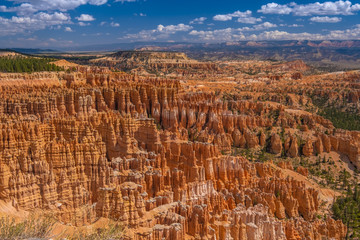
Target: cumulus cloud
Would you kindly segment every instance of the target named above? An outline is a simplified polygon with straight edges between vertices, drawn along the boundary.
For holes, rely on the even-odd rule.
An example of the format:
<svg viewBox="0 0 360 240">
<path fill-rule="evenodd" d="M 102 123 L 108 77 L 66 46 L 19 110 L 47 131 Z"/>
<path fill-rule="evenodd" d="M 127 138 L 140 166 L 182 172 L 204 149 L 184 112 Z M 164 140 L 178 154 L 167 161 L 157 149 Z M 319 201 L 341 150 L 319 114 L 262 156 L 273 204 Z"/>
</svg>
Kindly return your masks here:
<svg viewBox="0 0 360 240">
<path fill-rule="evenodd" d="M 138 0 L 116 0 L 113 2 L 122 2 L 120 3 L 129 2 L 135 2 Z"/>
<path fill-rule="evenodd" d="M 277 31 L 279 30 L 271 31 L 266 31 L 258 35 L 257 36 L 257 40 L 350 40 L 359 39 L 360 37 L 360 27 L 354 27 L 354 28 L 343 30 L 333 30 L 326 34 L 312 33 L 303 32 L 301 33 L 291 33 L 284 31 Z"/>
<path fill-rule="evenodd" d="M 304 27 L 304 25 L 294 24 L 279 24 L 280 27 L 288 27 L 293 28 Z"/>
<path fill-rule="evenodd" d="M 252 15 L 252 12 L 249 10 L 248 10 L 244 12 L 236 11 L 234 13 L 224 14 L 219 14 L 214 16 L 213 19 L 213 20 L 218 21 L 227 21 L 231 20 L 235 17 L 248 17 Z"/>
<path fill-rule="evenodd" d="M 76 17 L 77 20 L 82 22 L 86 22 L 93 21 L 96 19 L 94 17 L 88 14 L 82 14 L 78 17 Z"/>
<path fill-rule="evenodd" d="M 260 22 L 263 20 L 260 18 L 250 17 L 247 17 L 243 18 L 239 18 L 238 17 L 237 22 L 241 23 L 250 24 L 257 24 L 255 23 Z"/>
<path fill-rule="evenodd" d="M 198 41 L 199 40 L 210 42 L 233 41 L 247 40 L 251 39 L 251 36 L 257 36 L 253 34 L 247 35 L 245 35 L 246 33 L 251 32 L 263 30 L 271 28 L 277 27 L 277 25 L 269 22 L 264 22 L 264 23 L 256 25 L 250 28 L 251 27 L 235 28 L 229 28 L 213 30 L 204 31 L 192 30 L 189 34 L 189 35 L 198 37 Z"/>
<path fill-rule="evenodd" d="M 119 27 L 120 25 L 120 24 L 115 22 L 111 22 L 110 25 L 113 27 Z"/>
<path fill-rule="evenodd" d="M 202 31 L 192 30 L 189 34 L 190 36 L 195 37 L 192 41 L 218 42 L 229 41 L 240 41 L 244 40 L 249 41 L 279 40 L 349 40 L 360 39 L 360 24 L 359 24 L 349 29 L 343 30 L 334 30 L 324 34 L 303 32 L 297 33 L 292 33 L 285 31 L 273 30 L 275 31 L 265 31 L 257 33 L 249 33 L 249 30 L 245 28 L 232 28 L 220 29 L 208 31 Z M 271 25 L 265 24 L 269 26 Z"/>
<path fill-rule="evenodd" d="M 265 5 L 261 6 L 261 9 L 257 11 L 264 14 L 280 14 L 287 15 L 289 14 L 294 10 L 291 8 L 287 5 L 281 5 L 273 2 Z"/>
<path fill-rule="evenodd" d="M 207 21 L 207 18 L 205 17 L 198 17 L 200 18 L 196 18 L 189 22 L 191 24 L 203 24 L 206 19 Z"/>
<path fill-rule="evenodd" d="M 88 22 L 78 22 L 78 25 L 82 27 L 88 26 L 92 25 Z"/>
<path fill-rule="evenodd" d="M 245 36 L 240 29 L 228 28 L 224 29 L 221 29 L 205 31 L 201 30 L 201 31 L 196 30 L 192 30 L 189 34 L 189 35 L 194 36 L 196 36 L 198 40 L 209 42 L 214 42 L 229 41 L 238 40 L 236 41 L 242 40 L 246 40 Z"/>
<path fill-rule="evenodd" d="M 44 13 L 45 12 L 40 12 L 36 14 L 31 16 L 21 16 L 23 17 L 14 16 L 10 18 L 6 18 L 0 17 L 0 34 L 4 36 L 5 35 L 13 35 L 19 33 L 24 33 L 39 30 L 45 29 L 47 27 L 56 26 L 64 24 L 69 24 L 71 19 L 69 15 L 64 13 L 56 12 L 52 14 Z"/>
<path fill-rule="evenodd" d="M 52 1 L 46 0 L 10 0 L 19 6 L 12 7 L 0 6 L 0 11 L 5 12 L 16 12 L 20 15 L 27 15 L 35 13 L 41 11 L 61 11 L 65 12 L 69 10 L 72 10 L 82 5 L 90 4 L 93 5 L 102 5 L 107 3 L 107 0 L 50 0 Z"/>
<path fill-rule="evenodd" d="M 329 1 L 321 3 L 317 2 L 308 4 L 303 4 L 291 3 L 282 5 L 273 2 L 265 5 L 261 6 L 261 9 L 257 11 L 264 14 L 281 14 L 285 15 L 292 14 L 296 16 L 301 16 L 324 15 L 354 15 L 358 11 L 360 11 L 360 4 L 356 3 L 357 4 L 351 4 L 353 2 L 340 0 L 340 1 L 333 2 Z"/>
<path fill-rule="evenodd" d="M 16 15 L 10 18 L 1 17 L 0 26 L 0 33 L 5 34 L 12 34 L 36 31 L 48 27 L 55 29 L 62 29 L 60 25 L 64 24 L 71 23 L 71 18 L 66 12 L 74 9 L 82 5 L 88 4 L 97 6 L 105 4 L 109 1 L 107 0 L 37 0 L 8 0 L 13 3 L 11 7 L 4 6 L 0 6 L 0 12 L 14 12 Z M 77 19 L 80 21 L 91 21 L 95 20 L 91 15 L 83 14 Z M 18 26 L 18 21 L 24 21 L 26 28 Z M 86 23 L 78 24 L 81 25 L 87 25 Z"/>
<path fill-rule="evenodd" d="M 244 12 L 236 11 L 233 13 L 227 14 L 223 14 L 215 15 L 213 18 L 213 20 L 218 21 L 228 21 L 234 19 L 232 18 L 237 18 L 237 22 L 249 24 L 254 24 L 258 22 L 260 22 L 263 20 L 260 18 L 256 18 L 252 16 L 252 11 L 248 10 Z"/>
<path fill-rule="evenodd" d="M 327 17 L 329 16 L 321 17 L 318 16 L 310 18 L 310 21 L 314 22 L 327 23 L 337 23 L 342 21 L 342 18 L 338 17 Z"/>
<path fill-rule="evenodd" d="M 108 0 L 6 0 L 12 3 L 7 6 L 1 4 L 6 1 L 0 1 L 0 12 L 7 12 L 14 13 L 15 16 L 10 17 L 0 16 L 0 36 L 13 35 L 21 33 L 30 33 L 47 28 L 54 29 L 62 29 L 69 32 L 73 30 L 69 27 L 63 27 L 62 24 L 72 24 L 70 16 L 67 12 L 84 5 L 91 5 L 98 6 L 103 5 L 109 2 Z M 89 26 L 91 21 L 96 19 L 92 16 L 87 14 L 83 14 L 77 18 L 79 22 L 77 24 L 80 26 Z M 136 0 L 123 0 L 120 2 L 136 2 Z M 112 26 L 117 27 L 118 23 L 113 23 Z"/>
<path fill-rule="evenodd" d="M 164 26 L 160 24 L 157 28 L 157 31 L 160 32 L 164 33 L 164 32 L 173 34 L 180 31 L 188 31 L 192 29 L 193 27 L 188 25 L 182 24 L 183 23 L 176 25 L 172 25 Z"/>
<path fill-rule="evenodd" d="M 147 40 L 152 40 L 163 39 L 167 38 L 172 34 L 174 34 L 178 32 L 185 32 L 190 30 L 194 27 L 181 23 L 179 24 L 175 25 L 169 25 L 165 26 L 161 24 L 157 26 L 157 28 L 156 29 L 148 30 L 143 30 L 138 33 L 134 34 L 128 34 L 121 38 L 120 39 Z"/>
<path fill-rule="evenodd" d="M 277 25 L 269 22 L 264 22 L 264 23 L 256 25 L 255 25 L 253 29 L 256 30 L 261 30 L 271 28 L 277 27 Z"/>
<path fill-rule="evenodd" d="M 63 29 L 67 32 L 73 32 L 72 28 L 70 27 L 65 27 L 65 29 Z"/>
</svg>

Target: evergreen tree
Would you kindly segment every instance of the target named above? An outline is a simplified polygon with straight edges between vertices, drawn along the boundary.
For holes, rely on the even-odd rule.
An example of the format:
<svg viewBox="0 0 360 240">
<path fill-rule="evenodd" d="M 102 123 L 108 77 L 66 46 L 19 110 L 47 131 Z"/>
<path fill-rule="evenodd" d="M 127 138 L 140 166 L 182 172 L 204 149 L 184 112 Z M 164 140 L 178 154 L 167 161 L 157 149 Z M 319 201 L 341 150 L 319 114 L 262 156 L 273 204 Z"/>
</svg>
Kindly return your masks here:
<svg viewBox="0 0 360 240">
<path fill-rule="evenodd" d="M 346 225 L 348 230 L 347 232 L 346 239 L 359 239 L 360 235 L 360 198 L 357 184 L 353 190 L 348 183 L 347 188 L 347 192 L 345 196 L 337 199 L 334 203 L 332 207 L 333 214 L 335 219 L 340 219 Z"/>
<path fill-rule="evenodd" d="M 0 72 L 10 72 L 8 73 L 17 72 L 21 73 L 25 72 L 29 73 L 33 72 L 42 71 L 63 71 L 63 68 L 62 68 L 50 63 L 53 59 L 44 58 L 26 57 L 0 57 Z"/>
</svg>

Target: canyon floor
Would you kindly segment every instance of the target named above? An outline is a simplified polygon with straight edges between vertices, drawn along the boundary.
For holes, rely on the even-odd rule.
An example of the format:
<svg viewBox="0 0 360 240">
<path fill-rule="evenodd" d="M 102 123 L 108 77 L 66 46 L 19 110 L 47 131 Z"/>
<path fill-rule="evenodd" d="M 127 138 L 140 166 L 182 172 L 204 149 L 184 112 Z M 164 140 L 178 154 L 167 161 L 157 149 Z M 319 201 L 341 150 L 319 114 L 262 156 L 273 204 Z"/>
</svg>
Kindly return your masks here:
<svg viewBox="0 0 360 240">
<path fill-rule="evenodd" d="M 334 72 L 320 72 L 300 60 L 287 62 L 251 60 L 237 61 L 202 61 L 191 59 L 182 52 L 126 51 L 90 59 L 85 65 L 58 59 L 51 62 L 64 70 L 54 72 L 0 73 L 0 215 L 4 219 L 14 218 L 15 225 L 29 219 L 51 219 L 51 225 L 43 239 L 136 239 L 140 240 L 181 239 L 290 239 L 343 239 L 350 236 L 356 237 L 356 229 L 349 223 L 342 222 L 333 210 L 333 203 L 359 184 L 358 171 L 360 167 L 360 71 Z"/>
</svg>

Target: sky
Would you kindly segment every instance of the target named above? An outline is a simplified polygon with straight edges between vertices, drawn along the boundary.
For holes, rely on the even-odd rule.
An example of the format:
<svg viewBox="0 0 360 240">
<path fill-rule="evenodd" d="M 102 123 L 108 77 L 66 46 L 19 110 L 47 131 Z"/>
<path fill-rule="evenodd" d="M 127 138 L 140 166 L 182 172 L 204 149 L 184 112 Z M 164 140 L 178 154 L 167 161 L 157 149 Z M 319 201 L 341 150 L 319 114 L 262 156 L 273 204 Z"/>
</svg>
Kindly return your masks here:
<svg viewBox="0 0 360 240">
<path fill-rule="evenodd" d="M 146 0 L 0 0 L 0 48 L 11 48 L 15 47 L 30 48 L 54 48 L 84 46 L 89 45 L 134 42 L 195 42 L 210 43 L 244 41 L 284 40 L 360 40 L 360 1 L 318 1 L 298 0 L 294 2 L 279 0 L 270 1 L 260 0 Z"/>
</svg>

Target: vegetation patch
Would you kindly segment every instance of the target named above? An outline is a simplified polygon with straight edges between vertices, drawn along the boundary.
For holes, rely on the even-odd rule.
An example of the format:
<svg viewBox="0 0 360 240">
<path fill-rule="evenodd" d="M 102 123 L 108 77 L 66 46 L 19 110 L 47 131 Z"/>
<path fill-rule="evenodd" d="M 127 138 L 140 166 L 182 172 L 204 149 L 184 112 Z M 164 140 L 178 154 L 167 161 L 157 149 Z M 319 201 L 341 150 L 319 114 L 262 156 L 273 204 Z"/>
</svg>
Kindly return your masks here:
<svg viewBox="0 0 360 240">
<path fill-rule="evenodd" d="M 61 71 L 65 70 L 63 68 L 50 63 L 54 59 L 44 58 L 22 57 L 3 57 L 1 58 L 0 59 L 0 72 L 15 73 L 27 73 L 43 71 Z"/>
<path fill-rule="evenodd" d="M 0 239 L 6 240 L 15 239 L 43 239 L 52 238 L 51 233 L 54 228 L 56 221 L 55 219 L 49 216 L 41 217 L 30 216 L 24 221 L 20 222 L 16 222 L 14 218 L 4 217 L 0 219 Z"/>
<path fill-rule="evenodd" d="M 357 184 L 353 190 L 349 185 L 348 190 L 345 196 L 338 198 L 333 205 L 332 209 L 335 219 L 340 220 L 346 225 L 348 230 L 347 232 L 346 239 L 359 239 L 360 235 L 360 195 L 359 190 Z"/>
<path fill-rule="evenodd" d="M 312 97 L 312 101 L 315 106 L 319 108 L 318 114 L 323 117 L 329 120 L 333 123 L 334 127 L 349 130 L 355 130 L 359 131 L 360 129 L 360 117 L 359 115 L 355 113 L 345 112 L 338 109 L 333 106 L 326 106 L 326 104 L 327 100 L 323 98 L 318 98 Z"/>
</svg>

